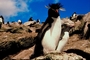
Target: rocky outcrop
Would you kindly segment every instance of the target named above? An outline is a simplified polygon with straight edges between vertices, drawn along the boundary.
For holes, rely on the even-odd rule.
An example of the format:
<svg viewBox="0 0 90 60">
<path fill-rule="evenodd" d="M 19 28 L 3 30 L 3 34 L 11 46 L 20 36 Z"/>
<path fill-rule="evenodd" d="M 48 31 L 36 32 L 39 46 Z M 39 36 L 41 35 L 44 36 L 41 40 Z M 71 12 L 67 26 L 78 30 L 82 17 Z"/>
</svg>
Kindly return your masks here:
<svg viewBox="0 0 90 60">
<path fill-rule="evenodd" d="M 9 24 L 11 25 L 3 24 L 1 29 L 0 30 L 0 60 L 21 60 L 19 59 L 23 60 L 24 59 L 29 60 L 30 57 L 34 50 L 35 41 L 34 39 L 37 35 L 38 30 L 41 28 L 42 24 L 31 24 L 30 26 L 26 26 L 22 24 L 20 25 L 16 23 L 14 24 Z M 69 40 L 65 47 L 63 49 L 61 53 L 57 53 L 57 52 L 46 54 L 33 59 L 34 60 L 41 60 L 39 59 L 43 60 L 41 59 L 48 60 L 86 60 L 90 59 L 90 40 L 88 39 L 89 40 L 80 39 L 80 35 L 76 34 L 72 34 L 74 35 L 70 36 Z M 86 16 L 83 16 L 82 20 L 79 21 L 79 20 L 76 22 L 75 23 L 76 27 L 75 25 L 74 30 L 79 30 L 83 27 L 83 23 L 81 22 L 83 19 L 87 21 L 90 19 L 90 18 L 88 18 L 90 13 L 86 14 L 84 15 Z M 82 27 L 79 26 L 82 25 Z"/>
<path fill-rule="evenodd" d="M 30 27 L 22 25 L 17 25 L 19 26 L 15 25 L 12 24 L 10 25 L 9 26 L 5 24 L 3 24 L 1 30 L 0 28 L 0 32 L 6 32 L 15 33 L 19 33 L 28 32 L 30 32 L 28 33 L 33 32 L 30 28 Z"/>
<path fill-rule="evenodd" d="M 81 15 L 83 14 L 78 14 L 76 18 L 75 18 L 71 20 L 75 22 L 75 26 L 70 30 L 70 35 L 77 34 L 75 33 L 80 34 L 81 34 L 81 38 L 83 38 L 88 39 L 89 39 L 89 37 L 89 36 L 88 37 L 88 38 L 87 37 L 87 35 L 89 35 L 90 34 L 88 34 L 90 31 L 89 32 L 90 26 L 89 28 L 90 22 L 90 12 L 86 14 Z"/>
<path fill-rule="evenodd" d="M 29 21 L 24 23 L 25 26 L 29 26 L 35 24 L 37 22 L 33 21 Z"/>
<path fill-rule="evenodd" d="M 20 51 L 21 50 L 32 47 L 33 46 L 35 41 L 34 38 L 30 37 L 23 37 L 25 38 L 21 38 L 18 40 L 14 40 L 10 41 L 0 42 L 0 59 L 5 58 L 3 57 L 7 56 L 11 54 L 14 54 Z"/>
<path fill-rule="evenodd" d="M 84 60 L 86 59 L 76 54 L 70 53 L 61 53 L 63 54 L 57 53 L 52 53 L 50 54 L 46 54 L 45 56 L 41 56 L 34 59 L 32 60 Z"/>
</svg>

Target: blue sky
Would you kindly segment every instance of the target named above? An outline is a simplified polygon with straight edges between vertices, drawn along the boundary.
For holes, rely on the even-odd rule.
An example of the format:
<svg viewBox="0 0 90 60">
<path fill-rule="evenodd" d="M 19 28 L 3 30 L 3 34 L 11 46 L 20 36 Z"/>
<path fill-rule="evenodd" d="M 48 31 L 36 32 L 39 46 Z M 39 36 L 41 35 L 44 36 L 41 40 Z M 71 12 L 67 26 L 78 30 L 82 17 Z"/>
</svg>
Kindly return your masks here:
<svg viewBox="0 0 90 60">
<path fill-rule="evenodd" d="M 27 20 L 31 17 L 33 17 L 34 20 L 40 19 L 42 23 L 43 22 L 46 20 L 47 16 L 48 9 L 45 8 L 45 5 L 48 5 L 50 3 L 55 3 L 60 2 L 66 10 L 67 11 L 61 11 L 59 12 L 61 17 L 61 18 L 70 17 L 71 16 L 73 12 L 77 12 L 77 14 L 85 14 L 89 12 L 90 12 L 90 0 L 18 0 L 20 1 L 16 0 L 0 0 L 0 15 L 4 16 L 5 22 L 10 21 L 10 22 L 13 21 L 18 21 L 19 19 L 22 20 L 23 23 L 27 21 L 29 21 Z"/>
</svg>

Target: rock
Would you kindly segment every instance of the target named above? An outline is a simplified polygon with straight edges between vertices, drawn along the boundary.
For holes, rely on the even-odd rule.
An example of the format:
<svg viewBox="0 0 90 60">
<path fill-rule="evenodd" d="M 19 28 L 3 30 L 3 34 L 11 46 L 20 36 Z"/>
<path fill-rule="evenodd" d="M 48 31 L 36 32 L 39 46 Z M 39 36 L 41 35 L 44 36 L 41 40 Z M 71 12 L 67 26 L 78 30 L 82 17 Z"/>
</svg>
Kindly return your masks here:
<svg viewBox="0 0 90 60">
<path fill-rule="evenodd" d="M 41 60 L 39 59 L 44 60 L 48 60 L 46 59 L 51 60 L 86 60 L 86 59 L 76 54 L 70 53 L 61 53 L 63 54 L 57 53 L 53 53 L 55 54 L 46 54 L 48 55 L 38 57 L 33 59 L 34 60 Z"/>
<path fill-rule="evenodd" d="M 30 37 L 26 37 L 28 38 L 22 38 L 18 40 L 14 40 L 2 42 L 0 44 L 0 59 L 1 59 L 11 54 L 14 54 L 20 51 L 20 50 L 28 48 L 33 46 L 34 44 L 34 38 Z"/>
<path fill-rule="evenodd" d="M 30 25 L 35 23 L 35 21 L 27 21 L 29 22 L 25 22 L 24 25 L 26 26 L 30 26 Z"/>
<path fill-rule="evenodd" d="M 25 50 L 24 50 L 11 58 L 12 59 L 17 60 L 21 60 L 19 59 L 25 60 L 23 59 L 29 60 L 30 57 L 34 50 L 35 45 L 34 47 L 33 45 L 33 47 L 29 48 Z"/>
<path fill-rule="evenodd" d="M 36 32 L 38 32 L 42 25 L 44 24 L 37 24 L 37 23 L 33 24 L 30 25 L 30 23 L 27 25 L 27 22 L 25 26 L 24 24 L 19 25 L 19 24 L 16 23 L 13 23 L 9 25 L 3 24 L 1 29 L 0 29 L 0 60 L 12 60 L 12 59 L 15 59 L 15 60 L 20 60 L 20 59 L 23 60 L 24 59 L 24 60 L 31 60 L 29 59 L 34 50 L 34 47 L 33 47 L 35 43 L 34 37 L 36 37 L 37 34 Z M 39 56 L 39 57 L 35 58 L 33 60 L 42 60 L 43 59 L 43 60 L 88 60 L 88 58 L 90 59 L 90 42 L 89 39 L 88 40 L 85 40 L 85 39 L 80 39 L 80 35 L 79 34 L 75 34 L 73 36 L 70 36 L 68 43 L 66 45 L 63 49 L 61 53 L 50 53 L 43 56 Z M 77 52 L 77 51 L 75 51 L 76 53 L 72 52 L 71 53 L 66 52 L 67 50 L 70 50 L 73 49 L 74 51 L 76 48 L 77 50 L 80 49 L 81 51 L 84 51 L 84 54 L 82 52 Z M 78 26 L 74 29 L 79 30 L 81 27 L 78 27 L 79 25 L 82 25 L 83 26 L 83 23 L 80 23 L 80 21 L 77 21 L 76 24 Z M 82 20 L 84 19 L 86 19 L 87 22 L 89 19 L 88 17 L 89 17 L 89 15 L 90 13 L 86 14 L 85 15 Z M 79 29 L 76 28 L 78 27 Z M 78 25 L 77 23 L 79 23 Z M 30 25 L 29 27 L 28 25 Z M 85 16 L 87 16 L 85 17 Z"/>
</svg>

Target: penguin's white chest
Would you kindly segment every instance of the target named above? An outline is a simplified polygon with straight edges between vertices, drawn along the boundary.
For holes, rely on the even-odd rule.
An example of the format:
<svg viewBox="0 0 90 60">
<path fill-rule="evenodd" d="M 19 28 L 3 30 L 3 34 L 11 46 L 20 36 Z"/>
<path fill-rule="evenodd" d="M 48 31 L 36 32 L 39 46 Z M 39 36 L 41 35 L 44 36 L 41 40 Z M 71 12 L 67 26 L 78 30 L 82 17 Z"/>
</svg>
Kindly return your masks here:
<svg viewBox="0 0 90 60">
<path fill-rule="evenodd" d="M 60 17 L 56 18 L 52 18 L 55 19 L 53 23 L 52 24 L 51 28 L 48 30 L 46 32 L 44 36 L 42 41 L 42 45 L 44 49 L 50 51 L 54 51 L 59 41 L 60 36 L 61 32 L 61 24 Z"/>
<path fill-rule="evenodd" d="M 0 18 L 0 22 L 2 22 L 2 18 Z"/>
</svg>

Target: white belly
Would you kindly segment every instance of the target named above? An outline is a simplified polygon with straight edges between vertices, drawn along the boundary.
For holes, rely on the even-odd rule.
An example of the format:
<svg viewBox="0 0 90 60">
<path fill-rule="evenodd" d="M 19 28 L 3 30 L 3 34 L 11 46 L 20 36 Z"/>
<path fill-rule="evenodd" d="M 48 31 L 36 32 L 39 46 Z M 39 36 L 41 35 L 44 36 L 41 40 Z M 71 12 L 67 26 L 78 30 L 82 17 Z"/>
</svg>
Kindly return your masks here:
<svg viewBox="0 0 90 60">
<path fill-rule="evenodd" d="M 44 36 L 42 41 L 42 45 L 44 49 L 45 50 L 49 52 L 50 51 L 55 51 L 55 49 L 59 41 L 60 36 L 61 32 L 61 24 L 60 17 L 58 17 L 55 22 L 52 23 L 52 27 L 48 30 L 46 32 Z"/>
<path fill-rule="evenodd" d="M 0 22 L 2 22 L 2 18 L 0 18 Z"/>
</svg>

